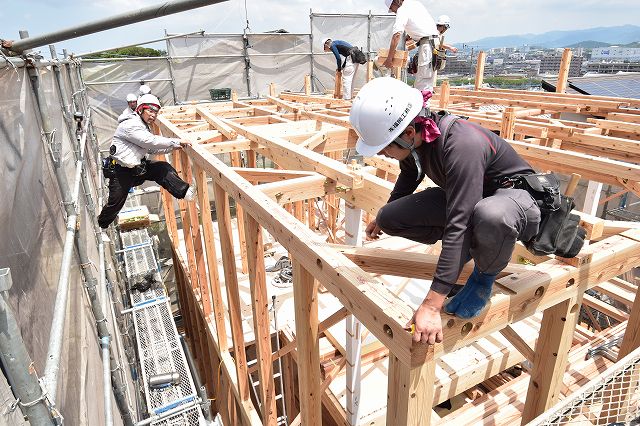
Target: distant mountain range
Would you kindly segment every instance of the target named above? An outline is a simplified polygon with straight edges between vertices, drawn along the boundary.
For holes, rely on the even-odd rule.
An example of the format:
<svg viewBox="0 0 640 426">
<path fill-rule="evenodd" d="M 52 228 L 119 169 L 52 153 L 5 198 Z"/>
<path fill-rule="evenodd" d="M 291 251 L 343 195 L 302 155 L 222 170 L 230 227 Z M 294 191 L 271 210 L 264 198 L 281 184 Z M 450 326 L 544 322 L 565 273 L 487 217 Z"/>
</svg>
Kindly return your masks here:
<svg viewBox="0 0 640 426">
<path fill-rule="evenodd" d="M 580 30 L 564 31 L 554 31 L 541 34 L 535 34 L 513 35 L 483 38 L 479 40 L 455 44 L 459 47 L 465 45 L 479 49 L 486 49 L 502 47 L 520 47 L 524 45 L 548 48 L 577 47 L 603 47 L 613 45 L 624 45 L 640 42 L 640 26 L 632 25 L 622 25 L 624 26 L 604 27 L 600 27 Z"/>
</svg>

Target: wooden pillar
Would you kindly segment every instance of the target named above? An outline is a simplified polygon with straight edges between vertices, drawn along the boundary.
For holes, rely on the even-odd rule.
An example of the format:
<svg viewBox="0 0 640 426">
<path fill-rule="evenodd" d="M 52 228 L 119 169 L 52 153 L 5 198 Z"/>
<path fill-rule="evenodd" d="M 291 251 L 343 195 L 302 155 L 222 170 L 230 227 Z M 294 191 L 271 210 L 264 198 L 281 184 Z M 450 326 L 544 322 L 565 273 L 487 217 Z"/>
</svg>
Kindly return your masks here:
<svg viewBox="0 0 640 426">
<path fill-rule="evenodd" d="M 526 424 L 558 402 L 563 384 L 563 378 L 567 364 L 568 353 L 571 348 L 573 335 L 579 314 L 583 295 L 581 293 L 569 299 L 549 308 L 544 311 L 540 331 L 540 335 L 535 348 L 532 373 L 522 417 L 522 424 Z"/>
<path fill-rule="evenodd" d="M 164 211 L 165 221 L 170 239 L 173 245 L 177 247 L 178 243 L 178 232 L 174 207 L 174 200 L 171 194 L 163 188 L 161 190 L 161 195 Z"/>
<path fill-rule="evenodd" d="M 340 99 L 343 97 L 342 88 L 342 74 L 340 71 L 336 71 L 335 76 L 334 94 L 334 98 Z"/>
<path fill-rule="evenodd" d="M 556 89 L 556 93 L 565 93 L 568 83 L 568 79 L 570 68 L 571 61 L 572 57 L 572 52 L 570 48 L 565 48 L 562 56 Z"/>
<path fill-rule="evenodd" d="M 441 87 L 440 95 L 439 104 L 440 109 L 445 109 L 448 107 L 450 96 L 450 84 L 448 80 L 443 80 Z"/>
<path fill-rule="evenodd" d="M 318 329 L 318 283 L 310 273 L 294 257 L 292 261 L 293 267 L 293 278 L 295 313 L 296 333 L 298 356 L 298 370 L 301 424 L 308 426 L 318 426 L 322 425 L 321 410 L 320 367 Z"/>
<path fill-rule="evenodd" d="M 506 107 L 503 113 L 501 126 L 500 135 L 503 139 L 508 139 L 512 140 L 514 138 L 515 130 L 515 119 L 516 121 L 515 113 L 515 109 L 512 107 Z"/>
<path fill-rule="evenodd" d="M 361 335 L 362 324 L 353 314 L 346 317 L 346 404 L 347 422 L 351 425 L 357 425 L 359 420 L 359 413 L 361 374 L 361 352 L 362 348 Z M 361 225 L 362 217 L 362 210 L 350 204 L 345 202 L 345 245 L 362 246 L 362 241 Z"/>
<path fill-rule="evenodd" d="M 186 201 L 189 218 L 189 226 L 190 224 L 197 270 L 197 276 L 191 276 L 193 288 L 198 290 L 203 308 L 203 310 L 207 316 L 211 313 L 211 302 L 209 288 L 206 271 L 205 260 L 205 255 L 203 247 L 199 220 L 196 208 L 195 201 Z M 193 182 L 193 176 L 188 156 L 184 152 L 181 156 L 182 164 L 182 172 L 185 177 L 186 182 Z"/>
<path fill-rule="evenodd" d="M 483 83 L 485 63 L 486 61 L 486 51 L 481 51 L 478 56 L 476 70 L 475 85 L 474 90 L 479 90 Z"/>
<path fill-rule="evenodd" d="M 373 73 L 373 64 L 374 64 L 373 60 L 369 60 L 367 63 L 366 78 L 366 82 L 370 81 L 374 78 Z"/>
<path fill-rule="evenodd" d="M 400 362 L 400 360 L 389 352 L 388 384 L 386 425 L 429 426 L 431 423 L 431 414 L 434 401 L 435 385 L 435 361 L 430 361 L 413 368 Z"/>
<path fill-rule="evenodd" d="M 315 199 L 310 199 L 308 200 L 307 201 L 307 209 L 308 225 L 311 230 L 316 230 Z"/>
<path fill-rule="evenodd" d="M 197 281 L 197 266 L 191 231 L 192 228 L 191 223 L 190 216 L 187 209 L 187 203 L 184 199 L 178 200 L 178 201 L 182 223 L 182 227 L 187 255 L 187 259 L 189 270 L 189 275 L 192 287 Z M 181 156 L 183 155 L 179 150 L 174 150 L 173 153 L 174 166 L 179 176 L 183 176 L 182 171 L 182 165 Z"/>
<path fill-rule="evenodd" d="M 304 80 L 304 89 L 305 95 L 310 95 L 311 93 L 311 79 L 310 75 L 305 75 Z"/>
<path fill-rule="evenodd" d="M 228 303 L 229 319 L 231 328 L 234 351 L 234 359 L 236 367 L 239 395 L 241 400 L 246 401 L 249 399 L 249 389 L 244 336 L 242 326 L 242 316 L 240 302 L 234 251 L 229 203 L 228 197 L 223 188 L 214 182 L 214 190 L 218 223 L 221 249 L 224 268 L 225 282 Z"/>
<path fill-rule="evenodd" d="M 205 172 L 198 166 L 195 167 L 196 183 L 198 194 L 205 245 L 205 250 L 207 261 L 211 297 L 218 344 L 221 352 L 228 349 L 227 337 L 225 323 L 225 313 L 226 309 L 223 303 L 219 277 L 218 264 L 215 242 L 215 238 L 211 216 L 210 201 L 208 192 L 207 177 Z"/>
<path fill-rule="evenodd" d="M 270 83 L 269 86 L 269 96 L 273 97 L 277 96 L 276 95 L 275 83 Z"/>
<path fill-rule="evenodd" d="M 232 102 L 238 102 L 238 95 L 236 91 L 234 90 L 232 90 L 231 95 Z"/>
<path fill-rule="evenodd" d="M 603 184 L 599 182 L 593 181 L 589 181 L 585 198 L 584 205 L 582 210 L 583 212 L 596 217 L 599 205 L 599 201 L 603 186 Z"/>
<path fill-rule="evenodd" d="M 293 203 L 294 209 L 294 217 L 296 217 L 296 219 L 302 223 L 306 222 L 305 221 L 304 202 L 302 201 L 297 201 Z"/>
<path fill-rule="evenodd" d="M 236 220 L 238 232 L 240 248 L 242 271 L 243 274 L 247 274 L 247 253 L 244 228 L 244 212 L 242 207 L 236 202 Z M 233 167 L 242 167 L 241 161 L 240 152 L 231 152 L 231 163 Z"/>
<path fill-rule="evenodd" d="M 264 248 L 262 234 L 262 228 L 254 218 L 247 214 L 245 218 L 245 227 L 247 247 L 247 255 L 252 302 L 252 307 L 258 371 L 260 384 L 259 389 L 261 404 L 262 420 L 264 425 L 277 425 L 277 412 L 275 402 L 275 386 L 273 378 L 273 369 L 271 339 L 269 312 L 269 304 L 266 285 L 266 275 L 264 261 Z"/>
</svg>

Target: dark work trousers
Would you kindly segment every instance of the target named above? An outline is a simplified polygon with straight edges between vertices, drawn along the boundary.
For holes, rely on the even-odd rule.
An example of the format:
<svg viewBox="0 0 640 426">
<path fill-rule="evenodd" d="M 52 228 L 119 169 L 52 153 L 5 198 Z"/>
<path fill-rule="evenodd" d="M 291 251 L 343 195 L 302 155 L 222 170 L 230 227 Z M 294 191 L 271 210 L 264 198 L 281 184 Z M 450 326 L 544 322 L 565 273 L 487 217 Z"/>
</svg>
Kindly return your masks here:
<svg viewBox="0 0 640 426">
<path fill-rule="evenodd" d="M 473 258 L 477 267 L 481 272 L 493 274 L 502 271 L 510 260 L 516 240 L 527 241 L 537 234 L 540 221 L 540 210 L 528 192 L 518 189 L 498 189 L 495 194 L 479 201 L 475 207 L 462 245 L 463 259 L 469 260 Z M 380 209 L 376 219 L 377 225 L 388 235 L 399 236 L 425 244 L 432 244 L 442 238 L 446 222 L 446 199 L 444 190 L 440 188 L 430 188 L 423 191 L 392 201 Z"/>
<path fill-rule="evenodd" d="M 135 175 L 135 169 L 120 166 L 116 166 L 116 176 L 109 179 L 109 194 L 107 203 L 103 208 L 98 218 L 98 223 L 101 228 L 107 228 L 113 221 L 124 205 L 130 189 L 141 184 L 147 180 L 153 180 L 165 189 L 175 197 L 180 199 L 184 198 L 187 192 L 189 185 L 180 178 L 175 170 L 169 163 L 162 161 L 147 161 L 146 166 L 146 170 L 140 175 Z"/>
</svg>

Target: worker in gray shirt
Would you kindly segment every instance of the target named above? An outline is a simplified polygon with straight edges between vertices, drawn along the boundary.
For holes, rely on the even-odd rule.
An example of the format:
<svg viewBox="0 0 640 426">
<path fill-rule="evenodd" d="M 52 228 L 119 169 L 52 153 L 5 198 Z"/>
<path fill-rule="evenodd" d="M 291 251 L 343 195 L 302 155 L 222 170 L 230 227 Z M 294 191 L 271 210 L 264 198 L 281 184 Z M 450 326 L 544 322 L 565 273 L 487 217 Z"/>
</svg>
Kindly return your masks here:
<svg viewBox="0 0 640 426">
<path fill-rule="evenodd" d="M 376 217 L 366 228 L 367 237 L 376 239 L 382 232 L 426 244 L 442 241 L 442 250 L 430 289 L 411 320 L 415 325 L 414 341 L 432 344 L 442 341 L 441 309 L 462 318 L 476 317 L 488 302 L 495 277 L 508 265 L 516 240 L 528 241 L 539 232 L 540 210 L 533 197 L 524 189 L 504 188 L 497 182 L 512 176 L 533 174 L 534 170 L 523 160 L 507 142 L 490 131 L 453 115 L 431 113 L 426 105 L 431 92 L 422 92 L 390 77 L 373 79 L 363 87 L 354 100 L 349 120 L 359 136 L 356 146 L 357 151 L 364 156 L 382 155 L 399 160 L 401 171 L 387 204 L 380 209 Z M 472 258 L 476 265 L 464 287 L 445 304 L 445 299 L 455 286 L 463 267 Z M 438 186 L 414 193 L 426 175 Z"/>
</svg>

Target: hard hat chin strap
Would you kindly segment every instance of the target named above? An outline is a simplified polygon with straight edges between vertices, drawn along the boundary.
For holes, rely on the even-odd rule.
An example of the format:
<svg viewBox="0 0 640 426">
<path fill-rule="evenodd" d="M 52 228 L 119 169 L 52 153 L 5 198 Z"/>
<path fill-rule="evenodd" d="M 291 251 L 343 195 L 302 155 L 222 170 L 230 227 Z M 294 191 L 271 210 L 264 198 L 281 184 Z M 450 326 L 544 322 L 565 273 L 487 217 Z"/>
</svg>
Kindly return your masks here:
<svg viewBox="0 0 640 426">
<path fill-rule="evenodd" d="M 416 180 L 419 180 L 422 175 L 422 169 L 420 161 L 417 153 L 415 149 L 415 142 L 410 144 L 405 141 L 398 136 L 392 143 L 395 143 L 401 147 L 410 150 L 412 156 L 416 165 L 418 173 Z"/>
</svg>

